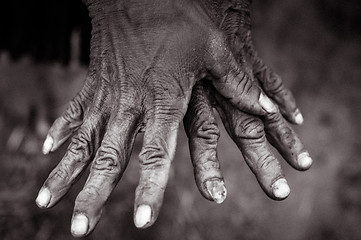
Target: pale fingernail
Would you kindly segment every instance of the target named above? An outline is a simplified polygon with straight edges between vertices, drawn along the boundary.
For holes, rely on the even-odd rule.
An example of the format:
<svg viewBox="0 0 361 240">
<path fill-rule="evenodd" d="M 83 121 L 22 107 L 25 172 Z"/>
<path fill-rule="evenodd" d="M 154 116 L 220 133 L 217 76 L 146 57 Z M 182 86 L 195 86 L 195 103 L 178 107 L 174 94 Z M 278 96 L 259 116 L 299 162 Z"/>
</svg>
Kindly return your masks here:
<svg viewBox="0 0 361 240">
<path fill-rule="evenodd" d="M 88 230 L 88 218 L 83 214 L 78 214 L 76 215 L 75 215 L 72 221 L 71 230 L 72 234 L 75 236 L 82 236 L 86 234 Z"/>
<path fill-rule="evenodd" d="M 141 228 L 145 226 L 146 224 L 150 222 L 151 218 L 151 207 L 147 205 L 141 205 L 137 208 L 135 216 L 135 222 L 134 222 L 137 228 Z"/>
<path fill-rule="evenodd" d="M 43 146 L 42 151 L 44 155 L 48 154 L 51 150 L 53 146 L 54 141 L 52 137 L 49 135 L 47 135 L 46 140 L 44 142 Z"/>
<path fill-rule="evenodd" d="M 299 154 L 297 158 L 297 160 L 300 166 L 305 169 L 309 168 L 312 164 L 312 162 L 313 162 L 311 157 L 310 157 L 308 152 L 304 152 L 300 154 Z"/>
<path fill-rule="evenodd" d="M 264 110 L 269 113 L 273 113 L 277 112 L 277 109 L 273 102 L 266 96 L 262 93 L 261 92 L 259 99 L 259 103 Z"/>
<path fill-rule="evenodd" d="M 51 198 L 51 194 L 49 190 L 46 188 L 42 188 L 44 189 L 41 189 L 36 199 L 36 202 L 38 206 L 43 208 L 47 207 L 49 203 Z"/>
<path fill-rule="evenodd" d="M 303 124 L 304 120 L 304 119 L 299 109 L 297 109 L 294 113 L 294 118 L 296 123 L 300 125 Z"/>
<path fill-rule="evenodd" d="M 278 180 L 272 185 L 272 190 L 275 197 L 282 199 L 287 197 L 289 195 L 290 191 L 290 189 L 287 183 L 286 179 L 282 178 Z"/>
<path fill-rule="evenodd" d="M 219 204 L 223 202 L 226 198 L 227 194 L 227 191 L 224 185 L 224 182 L 218 179 L 214 179 L 212 180 L 208 180 L 205 182 L 205 186 L 208 192 L 211 196 L 214 201 Z"/>
</svg>

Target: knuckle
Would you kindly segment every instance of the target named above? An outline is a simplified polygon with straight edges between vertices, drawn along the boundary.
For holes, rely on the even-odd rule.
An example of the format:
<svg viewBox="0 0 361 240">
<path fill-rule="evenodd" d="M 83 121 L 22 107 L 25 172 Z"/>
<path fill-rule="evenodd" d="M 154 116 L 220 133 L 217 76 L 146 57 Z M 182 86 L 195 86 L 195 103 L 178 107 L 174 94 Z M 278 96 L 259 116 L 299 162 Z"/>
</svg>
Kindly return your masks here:
<svg viewBox="0 0 361 240">
<path fill-rule="evenodd" d="M 63 118 L 68 122 L 80 121 L 83 119 L 84 115 L 84 108 L 82 105 L 81 100 L 77 97 L 70 102 L 68 107 L 66 111 L 63 115 Z"/>
<path fill-rule="evenodd" d="M 218 129 L 216 125 L 213 110 L 211 107 L 211 103 L 209 102 L 204 101 L 204 99 L 199 98 L 198 101 L 196 100 L 190 103 L 186 114 L 183 120 L 185 128 L 186 131 L 188 136 L 196 135 L 197 137 L 197 131 L 201 131 L 202 126 L 207 127 L 211 129 L 217 130 Z"/>
<path fill-rule="evenodd" d="M 92 134 L 88 132 L 90 131 L 80 130 L 77 135 L 76 135 L 72 138 L 71 143 L 69 146 L 68 151 L 72 156 L 74 159 L 80 161 L 88 159 L 93 155 L 93 153 Z"/>
<path fill-rule="evenodd" d="M 283 122 L 281 114 L 279 108 L 276 108 L 279 110 L 275 113 L 267 114 L 266 117 L 265 122 L 269 124 L 277 124 L 278 127 L 283 125 Z"/>
<path fill-rule="evenodd" d="M 259 160 L 258 167 L 260 169 L 266 170 L 273 169 L 276 164 L 277 164 L 277 160 L 269 154 L 266 154 L 262 156 L 261 157 Z"/>
<path fill-rule="evenodd" d="M 154 117 L 158 118 L 162 121 L 174 121 L 177 119 L 182 119 L 185 114 L 187 110 L 190 94 L 186 93 L 185 90 L 181 90 L 177 87 L 172 88 L 172 90 L 170 86 L 169 89 L 164 89 L 160 90 L 156 88 L 152 97 L 148 98 L 144 101 L 145 109 L 145 115 L 150 118 L 154 118 Z"/>
<path fill-rule="evenodd" d="M 170 159 L 170 157 L 168 153 L 165 149 L 165 147 L 162 147 L 158 145 L 149 145 L 145 147 L 144 147 L 140 153 L 139 156 L 141 167 L 144 168 L 148 169 L 153 168 L 162 168 L 166 166 L 167 164 L 171 164 L 165 159 Z"/>
<path fill-rule="evenodd" d="M 159 115 L 160 116 L 167 116 L 168 119 L 170 115 L 173 118 L 180 118 L 180 116 L 184 116 L 188 107 L 188 102 L 183 94 L 180 96 L 167 96 L 163 94 L 158 94 L 155 98 L 155 105 L 156 109 L 155 114 Z"/>
<path fill-rule="evenodd" d="M 197 130 L 195 136 L 195 137 L 200 138 L 206 141 L 206 144 L 212 145 L 217 144 L 218 141 L 220 136 L 220 131 L 217 125 L 213 122 L 208 122 L 206 121 L 202 123 L 202 124 Z"/>
<path fill-rule="evenodd" d="M 99 149 L 97 153 L 97 155 L 92 165 L 92 169 L 100 171 L 102 171 L 105 173 L 119 173 L 121 169 L 121 164 L 117 156 L 119 156 L 119 152 L 116 148 L 109 146 L 105 148 Z"/>
<path fill-rule="evenodd" d="M 161 121 L 168 124 L 172 124 L 174 122 L 178 122 L 183 117 L 185 113 L 183 103 L 180 107 L 179 104 L 172 104 L 171 106 L 167 105 L 158 106 L 156 114 L 157 115 L 156 117 Z"/>
<path fill-rule="evenodd" d="M 141 92 L 143 91 L 141 86 L 137 86 L 138 83 L 134 83 L 133 79 L 129 85 L 122 86 L 125 84 L 120 83 L 120 91 L 118 89 L 112 89 L 113 93 L 111 93 L 115 95 L 119 98 L 118 102 L 119 106 L 118 107 L 122 109 L 126 112 L 133 113 L 137 113 L 142 110 L 141 109 L 143 104 L 145 104 L 143 99 L 142 101 L 142 94 L 145 94 Z"/>
<path fill-rule="evenodd" d="M 259 139 L 263 137 L 264 135 L 264 126 L 261 120 L 256 118 L 250 117 L 246 119 L 235 119 L 234 122 L 234 130 L 237 137 L 245 138 L 250 139 Z"/>
</svg>

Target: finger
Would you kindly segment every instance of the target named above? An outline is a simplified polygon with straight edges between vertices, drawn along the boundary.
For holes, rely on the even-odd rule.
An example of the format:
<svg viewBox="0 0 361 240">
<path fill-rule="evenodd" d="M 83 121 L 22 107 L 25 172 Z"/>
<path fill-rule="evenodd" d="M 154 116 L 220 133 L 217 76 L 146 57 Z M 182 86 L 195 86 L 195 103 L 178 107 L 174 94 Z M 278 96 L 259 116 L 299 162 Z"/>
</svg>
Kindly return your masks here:
<svg viewBox="0 0 361 240">
<path fill-rule="evenodd" d="M 42 208 L 48 208 L 54 206 L 64 195 L 70 188 L 72 184 L 76 181 L 87 165 L 92 158 L 95 151 L 97 149 L 104 134 L 104 128 L 106 127 L 108 116 L 106 107 L 104 107 L 104 103 L 107 99 L 108 95 L 106 91 L 98 91 L 94 98 L 92 106 L 89 110 L 84 122 L 80 127 L 76 135 L 72 139 L 67 151 L 57 167 L 52 171 L 40 190 L 36 200 L 37 205 Z"/>
<path fill-rule="evenodd" d="M 221 96 L 215 93 L 218 105 L 216 107 L 220 115 L 226 129 L 228 133 L 240 149 L 248 165 L 256 177 L 260 185 L 266 194 L 271 198 L 277 200 L 281 200 L 287 197 L 290 193 L 290 189 L 284 176 L 279 161 L 275 158 L 267 144 L 262 122 L 260 119 L 248 114 L 240 112 L 232 106 Z"/>
<path fill-rule="evenodd" d="M 94 93 L 93 83 L 92 79 L 88 74 L 88 76 L 83 87 L 73 100 L 71 100 L 67 108 L 64 113 L 60 117 L 56 119 L 49 131 L 45 141 L 44 142 L 42 150 L 43 154 L 47 154 L 50 152 L 54 151 L 62 145 L 79 127 L 83 122 L 84 114 L 89 104 L 93 97 Z"/>
<path fill-rule="evenodd" d="M 76 200 L 73 215 L 71 229 L 72 234 L 76 237 L 81 237 L 87 235 L 93 231 L 100 218 L 103 206 L 121 177 L 128 163 L 136 135 L 139 130 L 139 119 L 135 114 L 128 112 L 123 112 L 115 119 L 111 120 L 103 140 L 97 152 L 91 167 L 89 176 L 82 191 L 79 194 Z"/>
<path fill-rule="evenodd" d="M 180 108 L 179 105 L 185 106 L 185 100 L 180 100 L 172 99 L 166 104 L 156 104 L 154 112 L 150 113 L 146 125 L 146 129 L 144 135 L 143 146 L 139 155 L 140 165 L 140 179 L 139 184 L 136 190 L 134 210 L 134 222 L 136 227 L 141 228 L 146 228 L 153 224 L 157 219 L 163 200 L 164 193 L 168 179 L 171 163 L 174 157 L 176 146 L 176 141 L 179 124 L 185 113 L 185 108 Z"/>
<path fill-rule="evenodd" d="M 239 148 L 240 148 L 247 163 L 250 168 L 255 175 L 260 185 L 266 194 L 271 198 L 275 200 L 282 200 L 286 198 L 290 193 L 290 189 L 283 173 L 281 167 L 279 160 L 273 155 L 271 150 L 267 145 L 265 137 L 256 139 L 242 138 L 237 144 Z"/>
<path fill-rule="evenodd" d="M 301 170 L 306 170 L 310 168 L 312 164 L 312 160 L 308 152 L 293 129 L 289 126 L 282 116 L 278 113 L 277 113 L 264 117 L 264 121 L 267 138 L 270 142 L 280 153 L 285 160 L 292 166 L 296 169 Z"/>
<path fill-rule="evenodd" d="M 213 85 L 221 95 L 222 95 L 236 107 L 241 110 L 257 115 L 265 115 L 269 113 L 277 112 L 278 110 L 271 100 L 267 97 L 253 80 L 251 75 L 249 75 L 244 67 L 236 61 L 231 51 L 227 45 L 224 37 L 222 35 L 214 37 L 211 41 L 211 65 L 210 70 Z"/>
<path fill-rule="evenodd" d="M 224 184 L 223 177 L 220 170 L 220 164 L 217 155 L 217 145 L 219 137 L 219 130 L 213 112 L 211 101 L 208 96 L 209 92 L 207 91 L 203 81 L 196 84 L 192 91 L 192 96 L 190 100 L 187 112 L 184 119 L 184 125 L 189 141 L 190 154 L 194 169 L 194 173 L 197 186 L 202 195 L 207 199 L 217 203 L 221 203 L 225 200 L 227 192 Z"/>
<path fill-rule="evenodd" d="M 291 91 L 287 88 L 285 86 L 281 78 L 264 64 L 262 60 L 254 52 L 253 57 L 253 73 L 255 77 L 260 83 L 263 89 L 278 105 L 282 114 L 284 115 L 286 119 L 292 123 L 300 125 L 304 122 L 303 117 L 300 111 L 297 107 L 295 99 Z"/>
<path fill-rule="evenodd" d="M 296 105 L 296 102 L 290 90 L 286 88 L 281 79 L 281 78 L 265 65 L 263 61 L 259 58 L 254 48 L 251 38 L 251 33 L 250 29 L 251 23 L 249 11 L 250 1 L 247 1 L 239 6 L 241 11 L 229 12 L 224 20 L 222 28 L 230 39 L 234 39 L 236 40 L 231 42 L 236 50 L 243 46 L 244 52 L 242 50 L 239 54 L 244 54 L 238 60 L 242 60 L 247 56 L 251 61 L 254 76 L 260 83 L 264 91 L 277 103 L 280 108 L 281 113 L 285 116 L 288 121 L 295 124 L 303 124 L 303 117 Z M 238 23 L 235 27 L 235 23 Z M 234 29 L 236 29 L 236 35 Z"/>
<path fill-rule="evenodd" d="M 39 192 L 36 202 L 39 207 L 44 208 L 48 208 L 53 206 L 64 196 L 79 177 L 92 159 L 95 151 L 99 147 L 102 136 L 102 132 L 104 132 L 104 121 L 99 117 L 95 117 L 93 114 L 93 118 L 87 118 L 79 129 L 77 133 L 72 139 L 67 151 L 63 158 L 50 174 Z"/>
</svg>

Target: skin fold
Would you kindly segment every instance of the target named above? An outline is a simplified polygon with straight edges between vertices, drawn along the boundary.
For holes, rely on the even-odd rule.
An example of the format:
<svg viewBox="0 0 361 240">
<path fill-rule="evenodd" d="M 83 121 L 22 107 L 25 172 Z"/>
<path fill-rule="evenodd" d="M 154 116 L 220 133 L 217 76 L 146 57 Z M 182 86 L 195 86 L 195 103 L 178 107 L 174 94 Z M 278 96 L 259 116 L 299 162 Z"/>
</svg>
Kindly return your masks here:
<svg viewBox="0 0 361 240">
<path fill-rule="evenodd" d="M 219 133 L 218 127 L 213 112 L 213 108 L 217 110 L 228 133 L 240 149 L 247 163 L 257 178 L 262 188 L 269 197 L 276 200 L 281 200 L 287 197 L 289 193 L 289 189 L 281 169 L 280 164 L 266 144 L 267 140 L 276 148 L 287 162 L 297 170 L 307 170 L 313 162 L 307 151 L 295 132 L 287 123 L 284 118 L 294 124 L 302 124 L 303 119 L 290 90 L 285 87 L 280 77 L 267 67 L 258 56 L 253 46 L 251 36 L 250 1 L 236 1 L 232 3 L 224 1 L 213 1 L 211 2 L 218 11 L 208 11 L 211 18 L 227 36 L 227 40 L 232 50 L 243 71 L 248 73 L 251 78 L 264 89 L 267 94 L 276 102 L 281 111 L 261 117 L 256 117 L 242 111 L 237 110 L 232 104 L 227 103 L 227 99 L 219 95 L 212 86 L 205 81 L 198 84 L 193 90 L 192 96 L 184 123 L 189 140 L 189 144 L 192 160 L 195 170 L 196 183 L 203 196 L 210 200 L 221 202 L 225 199 L 226 193 L 216 150 Z M 282 183 L 283 188 L 280 190 L 278 183 Z M 207 185 L 211 185 L 210 189 Z"/>
<path fill-rule="evenodd" d="M 39 207 L 48 208 L 54 206 L 68 191 L 89 164 L 90 173 L 83 189 L 76 199 L 72 221 L 72 234 L 77 237 L 85 236 L 94 229 L 101 215 L 102 208 L 122 175 L 128 163 L 136 135 L 140 131 L 144 132 L 143 147 L 139 155 L 140 179 L 135 195 L 134 214 L 134 224 L 140 228 L 148 227 L 154 223 L 160 211 L 171 165 L 174 155 L 179 124 L 183 120 L 188 137 L 197 186 L 206 198 L 221 203 L 227 195 L 216 153 L 219 132 L 212 109 L 217 110 L 229 134 L 240 149 L 247 163 L 255 174 L 262 188 L 273 199 L 284 199 L 289 194 L 289 188 L 284 178 L 278 161 L 272 154 L 266 143 L 266 136 L 288 162 L 297 169 L 302 170 L 309 168 L 312 162 L 299 139 L 283 118 L 281 112 L 291 123 L 301 123 L 299 111 L 289 90 L 285 88 L 280 78 L 265 66 L 255 53 L 250 36 L 249 1 L 228 2 L 179 0 L 175 1 L 147 0 L 112 1 L 84 0 L 92 20 L 91 60 L 84 87 L 70 103 L 68 109 L 53 124 L 44 143 L 43 150 L 44 154 L 54 151 L 71 136 L 71 142 L 63 158 L 50 174 L 40 191 L 36 201 Z M 278 108 L 267 96 L 273 98 Z M 309 162 L 300 161 L 301 157 Z"/>
</svg>

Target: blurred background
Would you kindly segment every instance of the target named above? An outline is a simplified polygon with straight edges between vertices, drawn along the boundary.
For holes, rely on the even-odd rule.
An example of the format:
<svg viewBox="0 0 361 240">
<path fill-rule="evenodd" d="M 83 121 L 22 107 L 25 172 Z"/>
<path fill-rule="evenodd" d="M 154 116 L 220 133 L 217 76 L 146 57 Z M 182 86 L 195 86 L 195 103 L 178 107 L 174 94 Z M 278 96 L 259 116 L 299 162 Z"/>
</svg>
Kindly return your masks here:
<svg viewBox="0 0 361 240">
<path fill-rule="evenodd" d="M 145 230 L 137 230 L 132 223 L 134 192 L 139 178 L 137 156 L 141 148 L 142 136 L 138 136 L 130 164 L 105 208 L 101 220 L 96 229 L 87 239 L 169 239 L 201 240 L 236 239 L 298 240 L 309 239 L 361 239 L 361 71 L 361 2 L 357 0 L 342 1 L 332 0 L 307 1 L 295 0 L 254 0 L 253 5 L 253 37 L 260 56 L 283 78 L 286 85 L 292 89 L 305 118 L 305 125 L 295 128 L 314 159 L 314 166 L 308 172 L 298 172 L 282 161 L 285 173 L 291 188 L 291 195 L 284 201 L 278 202 L 271 200 L 263 193 L 236 146 L 227 135 L 223 128 L 218 149 L 228 193 L 226 201 L 221 206 L 203 199 L 195 186 L 186 137 L 182 128 L 178 140 L 178 146 L 161 213 L 155 225 Z M 5 0 L 1 2 L 0 13 L 0 239 L 72 239 L 70 232 L 70 223 L 75 197 L 82 187 L 86 177 L 87 172 L 58 205 L 48 210 L 38 209 L 35 203 L 37 193 L 47 176 L 63 155 L 67 144 L 60 150 L 47 156 L 41 155 L 41 145 L 52 122 L 64 109 L 67 103 L 81 87 L 87 70 L 90 31 L 91 27 L 86 10 L 79 0 L 48 1 Z"/>
</svg>

